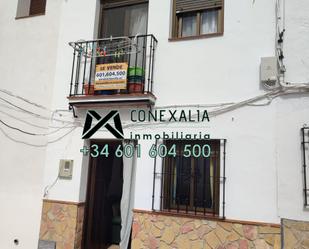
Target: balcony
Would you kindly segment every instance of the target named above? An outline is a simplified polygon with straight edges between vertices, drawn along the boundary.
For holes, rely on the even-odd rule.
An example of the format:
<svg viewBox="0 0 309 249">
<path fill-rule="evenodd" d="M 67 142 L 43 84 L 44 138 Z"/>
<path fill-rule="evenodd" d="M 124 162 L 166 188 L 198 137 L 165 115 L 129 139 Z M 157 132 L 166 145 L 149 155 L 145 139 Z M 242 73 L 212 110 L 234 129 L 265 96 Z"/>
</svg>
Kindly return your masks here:
<svg viewBox="0 0 309 249">
<path fill-rule="evenodd" d="M 81 108 L 104 107 L 114 105 L 121 105 L 134 106 L 145 105 L 149 106 L 154 105 L 156 98 L 153 93 L 153 79 L 155 51 L 157 46 L 157 39 L 152 35 L 138 35 L 133 37 L 115 37 L 86 41 L 72 42 L 68 44 L 73 48 L 73 56 L 70 91 L 68 99 L 70 106 Z"/>
</svg>

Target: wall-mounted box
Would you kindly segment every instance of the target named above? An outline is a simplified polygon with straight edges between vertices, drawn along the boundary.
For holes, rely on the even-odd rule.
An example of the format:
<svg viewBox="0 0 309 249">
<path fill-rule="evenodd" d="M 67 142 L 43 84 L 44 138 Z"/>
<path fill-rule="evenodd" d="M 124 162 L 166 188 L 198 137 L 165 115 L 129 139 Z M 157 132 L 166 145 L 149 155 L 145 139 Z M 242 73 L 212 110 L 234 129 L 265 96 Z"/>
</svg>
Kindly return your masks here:
<svg viewBox="0 0 309 249">
<path fill-rule="evenodd" d="M 73 167 L 73 160 L 66 160 L 62 159 L 61 161 L 60 159 L 59 170 L 59 178 L 64 179 L 72 179 Z"/>
<path fill-rule="evenodd" d="M 275 88 L 279 86 L 278 79 L 278 71 L 279 67 L 277 58 L 275 56 L 273 57 L 263 57 L 261 58 L 260 73 L 260 78 L 261 82 L 266 88 L 271 89 Z"/>
</svg>

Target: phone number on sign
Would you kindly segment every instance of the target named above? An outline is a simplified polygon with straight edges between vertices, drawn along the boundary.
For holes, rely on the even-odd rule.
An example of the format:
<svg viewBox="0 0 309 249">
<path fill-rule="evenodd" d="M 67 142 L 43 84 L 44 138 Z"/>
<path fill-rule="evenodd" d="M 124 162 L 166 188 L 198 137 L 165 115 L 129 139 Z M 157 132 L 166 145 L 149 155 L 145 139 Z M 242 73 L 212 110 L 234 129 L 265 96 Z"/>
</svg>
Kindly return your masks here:
<svg viewBox="0 0 309 249">
<path fill-rule="evenodd" d="M 113 156 L 118 157 L 123 157 L 130 158 L 134 157 L 136 152 L 136 157 L 140 158 L 142 150 L 140 144 L 135 145 L 131 144 L 119 145 L 115 148 L 110 148 L 109 144 L 101 145 L 93 144 L 88 148 L 80 149 L 85 155 L 85 150 L 90 153 L 90 156 L 95 158 L 100 156 L 105 157 Z M 181 146 L 181 155 L 184 157 L 195 157 L 197 158 L 202 157 L 206 157 L 204 158 L 210 157 L 211 153 L 211 149 L 210 145 L 206 144 L 185 144 Z M 178 152 L 178 156 L 180 151 L 179 145 L 173 144 L 168 146 L 164 144 L 153 144 L 149 150 L 148 155 L 152 158 L 159 157 L 163 158 L 168 157 L 176 157 Z"/>
</svg>

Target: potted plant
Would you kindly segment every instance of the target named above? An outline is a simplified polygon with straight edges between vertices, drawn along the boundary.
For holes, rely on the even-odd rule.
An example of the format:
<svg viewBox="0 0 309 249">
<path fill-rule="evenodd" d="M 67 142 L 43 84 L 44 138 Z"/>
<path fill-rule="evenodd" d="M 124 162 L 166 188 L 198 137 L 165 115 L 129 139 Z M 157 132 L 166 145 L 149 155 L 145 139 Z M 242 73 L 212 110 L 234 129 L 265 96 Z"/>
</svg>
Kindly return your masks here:
<svg viewBox="0 0 309 249">
<path fill-rule="evenodd" d="M 84 94 L 87 95 L 94 95 L 94 84 L 89 83 L 85 83 L 83 87 L 84 87 Z"/>
<path fill-rule="evenodd" d="M 144 90 L 145 74 L 143 69 L 139 67 L 130 67 L 128 70 L 128 92 L 131 93 L 142 93 Z"/>
</svg>

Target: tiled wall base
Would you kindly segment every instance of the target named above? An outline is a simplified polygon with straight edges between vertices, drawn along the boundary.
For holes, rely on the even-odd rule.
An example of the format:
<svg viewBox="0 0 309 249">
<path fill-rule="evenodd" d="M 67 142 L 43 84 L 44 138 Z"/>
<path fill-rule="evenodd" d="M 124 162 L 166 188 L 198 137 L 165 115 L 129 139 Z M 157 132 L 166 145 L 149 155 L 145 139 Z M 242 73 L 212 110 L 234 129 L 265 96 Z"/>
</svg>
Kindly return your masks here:
<svg viewBox="0 0 309 249">
<path fill-rule="evenodd" d="M 251 223 L 232 221 L 219 221 L 194 218 L 190 218 L 135 210 L 132 232 L 132 249 L 172 249 L 176 248 L 183 249 L 254 249 L 281 249 L 281 241 L 280 226 L 255 223 Z M 40 234 L 40 239 L 44 240 L 55 241 L 57 244 L 57 249 L 81 249 L 82 230 L 84 213 L 84 205 L 82 204 L 44 200 L 43 205 Z M 284 219 L 282 223 L 284 249 L 309 249 L 309 222 L 296 221 Z"/>
<path fill-rule="evenodd" d="M 40 233 L 40 239 L 44 240 L 55 241 L 57 244 L 57 249 L 81 249 L 82 230 L 82 226 L 84 213 L 84 205 L 79 204 L 54 201 L 44 200 L 42 213 Z"/>
<path fill-rule="evenodd" d="M 297 221 L 284 219 L 282 220 L 283 236 L 283 243 L 284 247 L 282 248 L 290 249 L 288 248 L 295 249 L 309 249 L 309 222 Z"/>
<path fill-rule="evenodd" d="M 187 218 L 157 214 L 153 214 L 141 211 L 134 211 L 134 218 L 132 236 L 132 249 L 138 249 L 142 248 L 153 249 L 172 249 L 176 248 L 187 249 L 238 249 L 281 249 L 280 241 L 280 225 L 253 224 L 249 224 L 233 222 L 213 221 L 201 219 Z"/>
</svg>

